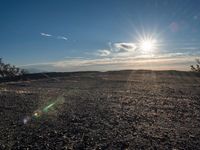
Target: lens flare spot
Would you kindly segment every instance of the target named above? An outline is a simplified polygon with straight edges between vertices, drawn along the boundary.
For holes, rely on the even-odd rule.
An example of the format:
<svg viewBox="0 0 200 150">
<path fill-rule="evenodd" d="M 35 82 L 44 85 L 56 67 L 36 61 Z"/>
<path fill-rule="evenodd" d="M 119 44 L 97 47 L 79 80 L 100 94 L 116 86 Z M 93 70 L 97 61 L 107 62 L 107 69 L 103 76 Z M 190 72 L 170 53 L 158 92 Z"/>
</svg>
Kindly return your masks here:
<svg viewBox="0 0 200 150">
<path fill-rule="evenodd" d="M 39 115 L 36 111 L 34 114 L 35 117 L 38 117 Z"/>
<path fill-rule="evenodd" d="M 33 113 L 33 116 L 37 118 L 40 117 L 41 113 L 40 111 L 37 111 Z"/>
<path fill-rule="evenodd" d="M 32 119 L 28 116 L 24 118 L 23 121 L 24 124 L 26 124 Z"/>
<path fill-rule="evenodd" d="M 56 102 L 52 103 L 47 106 L 42 110 L 45 112 L 46 112 L 52 107 L 56 104 L 54 103 Z"/>
</svg>

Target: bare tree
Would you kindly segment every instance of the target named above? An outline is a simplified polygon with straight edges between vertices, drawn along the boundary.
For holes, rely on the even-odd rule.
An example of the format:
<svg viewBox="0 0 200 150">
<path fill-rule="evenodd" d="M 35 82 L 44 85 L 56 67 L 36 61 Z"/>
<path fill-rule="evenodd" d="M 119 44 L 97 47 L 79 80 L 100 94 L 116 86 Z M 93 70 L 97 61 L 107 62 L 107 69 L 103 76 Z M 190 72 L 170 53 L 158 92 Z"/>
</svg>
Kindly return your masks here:
<svg viewBox="0 0 200 150">
<path fill-rule="evenodd" d="M 21 71 L 19 68 L 15 67 L 14 70 L 15 74 L 20 75 L 20 71 Z"/>
<path fill-rule="evenodd" d="M 13 65 L 7 64 L 5 64 L 2 60 L 2 58 L 0 58 L 0 77 L 11 77 L 19 75 L 27 74 L 29 72 L 25 71 L 27 70 L 21 69 Z"/>
<path fill-rule="evenodd" d="M 2 58 L 0 58 L 0 76 L 3 77 L 4 77 L 3 67 L 4 65 L 2 61 Z"/>
<path fill-rule="evenodd" d="M 23 75 L 28 74 L 28 71 L 24 69 L 21 69 L 20 71 L 20 75 Z"/>
<path fill-rule="evenodd" d="M 4 76 L 11 76 L 10 69 L 11 65 L 10 67 L 10 64 L 4 64 L 3 68 Z"/>
<path fill-rule="evenodd" d="M 191 65 L 191 70 L 195 72 L 200 72 L 200 59 L 196 59 L 196 64 L 197 62 L 196 66 Z"/>
</svg>

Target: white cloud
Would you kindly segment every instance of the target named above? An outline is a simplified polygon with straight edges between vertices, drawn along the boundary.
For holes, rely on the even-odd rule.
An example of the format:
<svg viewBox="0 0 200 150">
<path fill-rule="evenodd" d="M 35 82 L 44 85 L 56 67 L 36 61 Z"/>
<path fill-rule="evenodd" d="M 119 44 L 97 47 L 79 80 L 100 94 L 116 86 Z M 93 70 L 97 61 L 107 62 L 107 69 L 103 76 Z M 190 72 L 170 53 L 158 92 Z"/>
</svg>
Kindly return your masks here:
<svg viewBox="0 0 200 150">
<path fill-rule="evenodd" d="M 56 36 L 46 33 L 42 33 L 44 32 L 40 33 L 41 36 L 50 37 L 54 39 L 64 40 L 68 40 L 68 38 L 64 36 Z"/>
<path fill-rule="evenodd" d="M 96 54 L 98 56 L 103 56 L 101 57 L 109 56 L 111 53 L 111 51 L 104 49 L 106 50 L 98 50 Z"/>
<path fill-rule="evenodd" d="M 109 43 L 109 49 L 96 50 L 98 51 L 94 53 L 96 56 L 105 57 L 107 56 L 112 57 L 117 57 L 121 56 L 122 57 L 126 57 L 131 55 L 131 56 L 139 52 L 136 52 L 137 48 L 136 44 L 134 43 L 113 43 L 109 42 L 108 45 Z"/>
<path fill-rule="evenodd" d="M 113 46 L 114 46 L 114 50 L 118 52 L 127 52 L 134 51 L 138 48 L 137 47 L 135 43 L 114 43 Z"/>
<path fill-rule="evenodd" d="M 41 36 L 49 37 L 53 36 L 52 35 L 45 33 L 40 33 Z"/>
<path fill-rule="evenodd" d="M 68 40 L 68 38 L 63 36 L 57 36 L 57 39 L 66 40 Z"/>
</svg>

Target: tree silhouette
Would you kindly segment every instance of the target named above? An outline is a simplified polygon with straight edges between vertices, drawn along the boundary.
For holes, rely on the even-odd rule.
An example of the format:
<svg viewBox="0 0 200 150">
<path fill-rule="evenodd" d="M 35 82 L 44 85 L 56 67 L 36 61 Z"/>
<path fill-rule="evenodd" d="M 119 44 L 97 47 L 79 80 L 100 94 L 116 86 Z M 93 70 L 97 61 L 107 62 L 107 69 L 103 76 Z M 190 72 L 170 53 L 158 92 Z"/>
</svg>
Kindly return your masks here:
<svg viewBox="0 0 200 150">
<path fill-rule="evenodd" d="M 195 72 L 200 72 L 200 59 L 196 59 L 196 64 L 197 62 L 196 67 L 192 65 L 191 66 L 191 70 Z"/>
<path fill-rule="evenodd" d="M 23 69 L 21 69 L 13 65 L 7 64 L 4 63 L 1 57 L 0 59 L 0 77 L 11 77 L 15 76 L 22 75 L 29 73 L 25 70 Z"/>
<path fill-rule="evenodd" d="M 2 62 L 2 58 L 0 58 L 0 76 L 3 77 L 4 77 L 4 73 L 3 69 L 4 63 Z"/>
</svg>

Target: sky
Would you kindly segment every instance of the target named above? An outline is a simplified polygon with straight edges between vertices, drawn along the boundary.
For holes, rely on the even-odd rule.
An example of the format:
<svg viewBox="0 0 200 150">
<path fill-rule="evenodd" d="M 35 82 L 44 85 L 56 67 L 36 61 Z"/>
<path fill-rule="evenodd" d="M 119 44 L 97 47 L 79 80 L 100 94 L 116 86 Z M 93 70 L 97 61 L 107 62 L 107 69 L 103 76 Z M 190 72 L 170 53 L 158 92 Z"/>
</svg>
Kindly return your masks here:
<svg viewBox="0 0 200 150">
<path fill-rule="evenodd" d="M 104 71 L 111 70 L 134 69 L 169 70 L 189 70 L 191 64 L 195 64 L 195 59 L 200 57 L 200 0 L 47 0 L 0 0 L 0 56 L 5 61 L 23 68 L 41 71 L 86 71 L 91 70 Z"/>
</svg>

